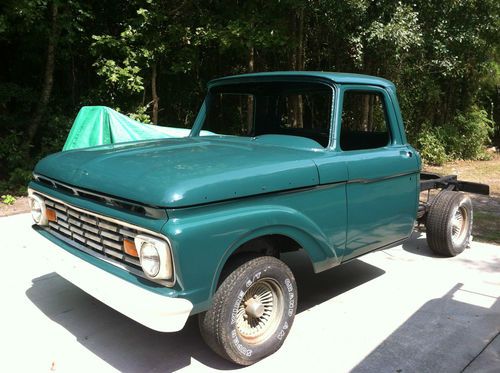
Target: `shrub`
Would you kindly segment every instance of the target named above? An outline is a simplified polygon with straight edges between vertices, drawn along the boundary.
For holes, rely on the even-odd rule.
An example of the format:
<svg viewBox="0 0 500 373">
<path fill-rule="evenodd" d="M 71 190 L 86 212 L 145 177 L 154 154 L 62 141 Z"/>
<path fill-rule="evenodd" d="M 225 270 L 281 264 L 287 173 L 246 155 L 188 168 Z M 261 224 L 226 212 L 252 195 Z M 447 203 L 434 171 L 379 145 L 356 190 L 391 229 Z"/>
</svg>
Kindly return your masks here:
<svg viewBox="0 0 500 373">
<path fill-rule="evenodd" d="M 127 115 L 131 118 L 137 121 L 147 124 L 151 124 L 151 119 L 148 113 L 147 113 L 149 105 L 145 105 L 147 106 L 139 106 L 134 113 L 128 113 Z"/>
<path fill-rule="evenodd" d="M 25 194 L 27 190 L 27 186 L 32 177 L 32 169 L 17 168 L 12 171 L 8 180 L 9 186 L 12 191 L 17 194 Z"/>
<path fill-rule="evenodd" d="M 9 194 L 5 195 L 1 195 L 2 203 L 9 205 L 13 205 L 16 200 L 16 198 Z"/>
<path fill-rule="evenodd" d="M 486 111 L 475 106 L 470 111 L 464 114 L 460 114 L 455 117 L 453 122 L 451 128 L 447 130 L 449 142 L 447 146 L 454 157 L 464 159 L 484 159 L 487 157 L 486 146 L 490 141 L 490 137 L 493 133 L 493 122 L 489 119 Z"/>
<path fill-rule="evenodd" d="M 422 157 L 424 161 L 432 165 L 441 165 L 448 160 L 459 159 L 484 160 L 490 158 L 486 150 L 486 146 L 490 141 L 490 137 L 493 133 L 493 122 L 489 119 L 486 111 L 481 109 L 474 105 L 471 110 L 465 113 L 460 113 L 450 122 L 441 127 L 432 127 L 428 124 L 424 125 L 417 142 Z"/>
<path fill-rule="evenodd" d="M 446 153 L 446 150 L 442 140 L 438 129 L 434 128 L 429 128 L 428 126 L 424 126 L 424 128 L 421 133 L 418 139 L 418 146 L 420 150 L 420 154 L 424 161 L 432 165 L 437 165 L 439 166 L 445 163 L 449 158 Z"/>
</svg>

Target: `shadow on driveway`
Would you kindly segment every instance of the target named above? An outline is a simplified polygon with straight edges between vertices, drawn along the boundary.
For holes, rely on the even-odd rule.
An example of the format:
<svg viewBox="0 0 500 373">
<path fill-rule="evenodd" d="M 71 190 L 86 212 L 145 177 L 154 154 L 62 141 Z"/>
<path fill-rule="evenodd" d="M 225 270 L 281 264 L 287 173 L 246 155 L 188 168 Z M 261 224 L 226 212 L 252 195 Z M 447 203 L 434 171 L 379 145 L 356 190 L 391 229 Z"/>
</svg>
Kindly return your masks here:
<svg viewBox="0 0 500 373">
<path fill-rule="evenodd" d="M 472 291 L 465 288 L 460 282 L 442 297 L 428 301 L 355 367 L 351 373 L 390 372 L 463 372 L 483 350 L 500 332 L 500 299 L 493 296 Z M 491 365 L 491 371 L 498 371 Z"/>
<path fill-rule="evenodd" d="M 416 229 L 412 234 L 411 238 L 408 240 L 403 242 L 402 246 L 403 250 L 413 254 L 429 257 L 440 259 L 445 259 L 447 257 L 435 255 L 429 247 L 427 242 L 426 237 L 420 230 Z"/>
<path fill-rule="evenodd" d="M 239 368 L 219 357 L 206 346 L 200 336 L 196 316 L 190 317 L 186 325 L 181 331 L 174 333 L 162 333 L 151 330 L 137 323 L 95 299 L 54 272 L 32 280 L 32 285 L 26 292 L 27 297 L 47 316 L 73 334 L 79 343 L 116 369 L 123 372 L 150 371 L 171 372 L 190 365 L 192 358 L 209 367 L 222 370 Z M 361 261 L 355 260 L 342 266 L 315 275 L 309 260 L 303 251 L 285 254 L 283 259 L 291 268 L 296 278 L 299 291 L 298 313 L 302 312 L 367 282 L 385 273 L 381 269 Z"/>
</svg>

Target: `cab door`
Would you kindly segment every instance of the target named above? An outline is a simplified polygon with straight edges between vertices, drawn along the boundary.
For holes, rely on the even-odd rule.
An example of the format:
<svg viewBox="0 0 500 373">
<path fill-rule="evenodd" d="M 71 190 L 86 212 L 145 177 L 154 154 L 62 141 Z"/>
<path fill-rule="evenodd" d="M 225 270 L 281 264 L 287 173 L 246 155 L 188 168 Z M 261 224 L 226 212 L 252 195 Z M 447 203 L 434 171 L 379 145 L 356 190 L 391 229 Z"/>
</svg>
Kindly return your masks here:
<svg viewBox="0 0 500 373">
<path fill-rule="evenodd" d="M 348 174 L 346 189 L 348 215 L 346 245 L 343 260 L 347 260 L 404 239 L 410 235 L 413 228 L 418 201 L 419 164 L 418 156 L 413 148 L 407 144 L 397 112 L 398 108 L 395 94 L 382 87 L 362 85 L 347 85 L 340 88 L 339 101 L 339 122 L 336 139 L 338 154 L 346 163 Z"/>
</svg>

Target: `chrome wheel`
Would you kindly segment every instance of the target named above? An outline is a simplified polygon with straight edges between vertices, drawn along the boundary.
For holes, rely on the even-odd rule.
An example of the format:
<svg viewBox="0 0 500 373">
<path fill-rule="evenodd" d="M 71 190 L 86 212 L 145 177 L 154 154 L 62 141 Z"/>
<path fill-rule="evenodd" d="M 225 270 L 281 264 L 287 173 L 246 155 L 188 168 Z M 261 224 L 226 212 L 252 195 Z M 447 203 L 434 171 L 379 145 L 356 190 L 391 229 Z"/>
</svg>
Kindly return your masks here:
<svg viewBox="0 0 500 373">
<path fill-rule="evenodd" d="M 256 256 L 250 252 L 249 259 L 244 256 L 236 257 L 234 262 L 228 264 L 234 269 L 222 282 L 215 293 L 211 306 L 206 312 L 199 314 L 199 323 L 201 335 L 207 344 L 217 353 L 228 360 L 243 366 L 248 366 L 274 353 L 281 347 L 289 333 L 295 317 L 297 302 L 297 288 L 293 274 L 287 265 L 275 257 L 269 256 Z"/>
<path fill-rule="evenodd" d="M 469 217 L 465 208 L 463 207 L 458 207 L 456 211 L 454 212 L 451 223 L 451 235 L 452 241 L 456 244 L 462 242 L 467 231 Z"/>
<path fill-rule="evenodd" d="M 283 307 L 283 293 L 279 285 L 273 279 L 260 279 L 250 286 L 240 303 L 237 314 L 237 330 L 240 337 L 248 343 L 256 344 L 265 340 L 275 332 L 281 320 Z"/>
</svg>

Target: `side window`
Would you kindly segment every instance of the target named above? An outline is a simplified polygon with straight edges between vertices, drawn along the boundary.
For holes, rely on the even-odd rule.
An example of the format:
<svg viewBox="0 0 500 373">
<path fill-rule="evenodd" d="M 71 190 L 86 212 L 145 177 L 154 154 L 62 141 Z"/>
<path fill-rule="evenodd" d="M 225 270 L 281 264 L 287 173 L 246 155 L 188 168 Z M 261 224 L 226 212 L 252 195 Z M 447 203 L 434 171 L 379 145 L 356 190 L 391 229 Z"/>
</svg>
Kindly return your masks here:
<svg viewBox="0 0 500 373">
<path fill-rule="evenodd" d="M 342 150 L 350 150 L 371 149 L 383 147 L 389 144 L 391 137 L 384 104 L 384 98 L 381 94 L 376 92 L 358 91 L 353 90 L 344 92 L 340 138 L 340 146 Z"/>
</svg>

